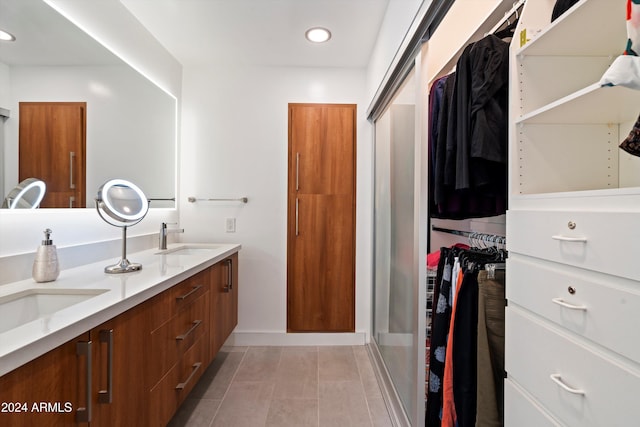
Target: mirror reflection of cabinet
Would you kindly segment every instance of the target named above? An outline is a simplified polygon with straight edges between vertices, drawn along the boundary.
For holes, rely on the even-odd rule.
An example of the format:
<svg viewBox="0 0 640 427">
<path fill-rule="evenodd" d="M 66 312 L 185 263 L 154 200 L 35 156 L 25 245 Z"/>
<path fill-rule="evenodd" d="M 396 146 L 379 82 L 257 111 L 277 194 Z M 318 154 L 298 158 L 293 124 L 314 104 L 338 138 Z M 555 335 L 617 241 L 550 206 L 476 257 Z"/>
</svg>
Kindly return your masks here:
<svg viewBox="0 0 640 427">
<path fill-rule="evenodd" d="M 20 181 L 30 177 L 35 177 L 44 181 L 47 187 L 47 192 L 40 207 L 59 208 L 85 207 L 86 168 L 85 163 L 86 141 L 86 102 L 21 102 L 19 120 L 19 177 Z"/>
</svg>

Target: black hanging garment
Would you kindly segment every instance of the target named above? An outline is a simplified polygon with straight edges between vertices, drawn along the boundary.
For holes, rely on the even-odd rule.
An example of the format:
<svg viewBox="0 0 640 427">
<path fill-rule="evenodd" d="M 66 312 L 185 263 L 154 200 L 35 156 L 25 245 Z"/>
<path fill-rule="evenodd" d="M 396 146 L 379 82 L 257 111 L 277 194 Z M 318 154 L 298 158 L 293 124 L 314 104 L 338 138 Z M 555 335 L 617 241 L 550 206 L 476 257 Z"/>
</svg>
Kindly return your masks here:
<svg viewBox="0 0 640 427">
<path fill-rule="evenodd" d="M 579 1 L 580 0 L 557 0 L 552 12 L 551 22 L 555 21 L 559 17 Z"/>
</svg>

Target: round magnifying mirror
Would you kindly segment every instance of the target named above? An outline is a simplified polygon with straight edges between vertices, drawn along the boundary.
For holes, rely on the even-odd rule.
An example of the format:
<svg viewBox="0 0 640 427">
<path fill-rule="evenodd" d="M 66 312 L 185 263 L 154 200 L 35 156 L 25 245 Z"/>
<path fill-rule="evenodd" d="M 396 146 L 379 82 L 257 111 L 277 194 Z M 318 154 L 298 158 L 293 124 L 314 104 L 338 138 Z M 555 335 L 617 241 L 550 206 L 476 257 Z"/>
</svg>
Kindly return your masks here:
<svg viewBox="0 0 640 427">
<path fill-rule="evenodd" d="M 108 181 L 101 186 L 98 191 L 97 200 L 99 204 L 99 208 L 109 217 L 118 223 L 112 225 L 133 225 L 141 220 L 148 212 L 149 203 L 141 189 L 133 183 L 120 179 L 114 179 Z"/>
<path fill-rule="evenodd" d="M 15 209 L 33 209 L 38 208 L 46 192 L 46 185 L 43 181 L 36 178 L 27 178 L 19 183 L 15 188 L 11 190 L 3 201 L 2 208 Z"/>
<path fill-rule="evenodd" d="M 120 179 L 114 179 L 106 182 L 99 188 L 96 200 L 96 208 L 101 218 L 111 225 L 122 228 L 122 256 L 120 260 L 117 264 L 105 267 L 105 273 L 123 273 L 140 270 L 143 265 L 136 263 L 130 263 L 127 258 L 126 253 L 126 231 L 128 226 L 134 225 L 141 221 L 147 214 L 149 206 L 149 202 L 140 188 L 134 184 L 128 181 Z"/>
</svg>

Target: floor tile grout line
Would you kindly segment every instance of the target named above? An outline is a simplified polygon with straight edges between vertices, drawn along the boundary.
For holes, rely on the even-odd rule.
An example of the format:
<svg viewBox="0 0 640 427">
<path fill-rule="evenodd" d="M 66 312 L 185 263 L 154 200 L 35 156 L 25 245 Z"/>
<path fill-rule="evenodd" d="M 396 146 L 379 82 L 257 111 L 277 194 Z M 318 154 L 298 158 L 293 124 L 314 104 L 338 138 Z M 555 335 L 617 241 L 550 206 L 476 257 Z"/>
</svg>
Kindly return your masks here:
<svg viewBox="0 0 640 427">
<path fill-rule="evenodd" d="M 232 377 L 227 386 L 219 405 L 214 414 L 209 424 L 209 427 L 212 427 L 216 417 L 217 416 L 230 389 L 236 377 L 240 367 L 242 364 L 248 352 L 250 347 L 247 347 L 243 354 L 243 355 L 235 370 Z"/>
<path fill-rule="evenodd" d="M 363 380 L 362 370 L 357 356 L 355 352 L 355 347 L 352 347 L 352 351 L 356 364 L 358 370 L 358 374 L 360 381 L 360 386 L 361 384 L 363 394 L 369 417 L 370 425 L 373 426 L 374 424 L 368 397 L 366 391 Z"/>
</svg>

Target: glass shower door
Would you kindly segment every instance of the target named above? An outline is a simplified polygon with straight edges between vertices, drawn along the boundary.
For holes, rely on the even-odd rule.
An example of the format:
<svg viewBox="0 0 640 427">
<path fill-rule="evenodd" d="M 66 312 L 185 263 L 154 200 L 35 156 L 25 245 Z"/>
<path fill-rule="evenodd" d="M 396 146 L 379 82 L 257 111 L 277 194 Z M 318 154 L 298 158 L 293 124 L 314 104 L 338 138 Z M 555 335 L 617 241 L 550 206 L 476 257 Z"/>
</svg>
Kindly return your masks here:
<svg viewBox="0 0 640 427">
<path fill-rule="evenodd" d="M 416 113 L 413 71 L 388 108 L 375 123 L 374 246 L 374 290 L 373 337 L 409 420 L 416 413 L 417 367 L 417 337 L 415 296 L 417 279 L 414 273 L 416 254 L 414 239 L 414 171 L 416 136 L 415 119 Z"/>
</svg>

